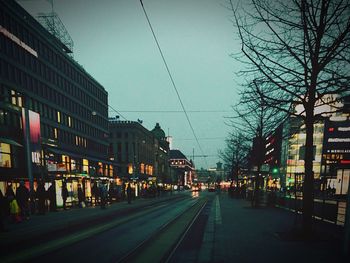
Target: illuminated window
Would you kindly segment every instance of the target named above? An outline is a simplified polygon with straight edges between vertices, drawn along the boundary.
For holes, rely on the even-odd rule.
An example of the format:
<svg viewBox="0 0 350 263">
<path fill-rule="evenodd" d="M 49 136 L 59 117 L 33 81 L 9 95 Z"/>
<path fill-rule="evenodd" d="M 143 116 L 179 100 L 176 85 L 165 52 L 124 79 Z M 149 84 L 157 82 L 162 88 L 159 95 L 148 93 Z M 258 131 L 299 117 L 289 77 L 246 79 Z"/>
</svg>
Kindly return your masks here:
<svg viewBox="0 0 350 263">
<path fill-rule="evenodd" d="M 112 177 L 113 175 L 113 166 L 111 165 L 109 165 L 109 176 Z"/>
<path fill-rule="evenodd" d="M 13 105 L 17 105 L 17 106 L 21 107 L 23 106 L 22 97 L 21 98 L 20 94 L 13 90 L 11 90 L 11 102 Z"/>
<path fill-rule="evenodd" d="M 144 163 L 141 163 L 140 166 L 140 170 L 141 174 L 144 174 L 145 172 L 145 167 Z"/>
<path fill-rule="evenodd" d="M 68 126 L 71 127 L 72 127 L 72 120 L 70 116 L 68 116 Z"/>
<path fill-rule="evenodd" d="M 57 111 L 57 122 L 60 123 L 61 123 L 61 115 L 59 111 Z"/>
<path fill-rule="evenodd" d="M 128 167 L 128 174 L 133 174 L 133 168 L 132 164 L 129 164 Z"/>
<path fill-rule="evenodd" d="M 79 145 L 78 136 L 75 136 L 75 145 L 78 146 Z"/>
<path fill-rule="evenodd" d="M 98 162 L 98 173 L 99 175 L 103 175 L 103 164 L 100 162 Z"/>
<path fill-rule="evenodd" d="M 104 176 L 108 177 L 106 176 L 110 175 L 108 173 L 108 166 L 109 165 L 105 164 L 104 169 Z"/>
<path fill-rule="evenodd" d="M 11 100 L 13 105 L 17 105 L 16 94 L 17 93 L 13 90 L 11 90 Z"/>
<path fill-rule="evenodd" d="M 57 139 L 58 139 L 58 132 L 57 128 L 54 128 L 54 138 Z"/>
<path fill-rule="evenodd" d="M 83 171 L 84 173 L 88 173 L 89 165 L 89 161 L 87 159 L 83 159 Z"/>
<path fill-rule="evenodd" d="M 11 158 L 11 152 L 10 145 L 5 143 L 0 143 L 0 167 L 10 168 L 12 167 Z"/>
</svg>

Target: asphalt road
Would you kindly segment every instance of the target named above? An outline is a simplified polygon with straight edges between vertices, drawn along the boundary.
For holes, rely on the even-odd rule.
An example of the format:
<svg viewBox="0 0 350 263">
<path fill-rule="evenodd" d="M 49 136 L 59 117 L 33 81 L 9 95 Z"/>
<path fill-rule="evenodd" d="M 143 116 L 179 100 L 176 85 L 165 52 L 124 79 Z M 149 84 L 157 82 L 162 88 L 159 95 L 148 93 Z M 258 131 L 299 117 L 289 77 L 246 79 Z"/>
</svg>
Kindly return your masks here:
<svg viewBox="0 0 350 263">
<path fill-rule="evenodd" d="M 68 235 L 58 240 L 52 239 L 51 243 L 52 251 L 50 248 L 40 251 L 40 247 L 36 252 L 33 251 L 37 248 L 32 248 L 33 254 L 41 254 L 32 258 L 22 259 L 34 262 L 48 262 L 52 263 L 57 262 L 116 262 L 131 250 L 137 246 L 165 224 L 193 205 L 197 198 L 192 198 L 189 194 L 189 197 L 183 200 L 178 200 L 174 202 L 170 202 L 153 207 L 151 206 L 143 211 L 137 211 L 132 214 L 127 215 L 126 222 L 118 222 L 123 218 L 116 218 L 116 225 L 110 228 L 97 231 L 92 234 L 88 234 L 81 240 L 75 242 L 76 237 L 90 231 L 94 228 L 84 229 L 72 235 Z M 112 220 L 109 224 L 114 222 Z"/>
</svg>

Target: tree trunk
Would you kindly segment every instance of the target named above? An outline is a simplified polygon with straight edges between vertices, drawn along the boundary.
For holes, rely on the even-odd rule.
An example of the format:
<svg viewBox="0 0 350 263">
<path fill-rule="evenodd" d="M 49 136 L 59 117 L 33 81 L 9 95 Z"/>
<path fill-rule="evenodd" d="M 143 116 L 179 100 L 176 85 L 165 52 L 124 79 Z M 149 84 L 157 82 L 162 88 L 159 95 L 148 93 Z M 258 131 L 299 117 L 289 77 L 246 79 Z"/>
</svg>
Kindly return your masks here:
<svg viewBox="0 0 350 263">
<path fill-rule="evenodd" d="M 312 219 L 314 203 L 314 184 L 313 161 L 313 149 L 314 117 L 313 107 L 306 110 L 306 119 L 305 123 L 306 127 L 306 132 L 305 155 L 305 160 L 304 164 L 305 170 L 305 174 L 303 186 L 303 207 L 302 205 L 303 211 L 303 223 L 302 227 L 305 235 L 309 235 L 312 231 Z"/>
</svg>

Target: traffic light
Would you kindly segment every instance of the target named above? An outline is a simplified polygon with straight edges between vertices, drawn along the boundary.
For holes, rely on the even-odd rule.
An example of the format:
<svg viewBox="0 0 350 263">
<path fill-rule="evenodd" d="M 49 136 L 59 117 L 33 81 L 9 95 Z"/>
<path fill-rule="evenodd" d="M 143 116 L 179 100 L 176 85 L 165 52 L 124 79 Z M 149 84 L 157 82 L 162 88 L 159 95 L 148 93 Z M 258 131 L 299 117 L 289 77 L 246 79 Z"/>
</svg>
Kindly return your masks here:
<svg viewBox="0 0 350 263">
<path fill-rule="evenodd" d="M 279 170 L 278 167 L 273 167 L 272 172 L 272 174 L 277 174 Z"/>
</svg>

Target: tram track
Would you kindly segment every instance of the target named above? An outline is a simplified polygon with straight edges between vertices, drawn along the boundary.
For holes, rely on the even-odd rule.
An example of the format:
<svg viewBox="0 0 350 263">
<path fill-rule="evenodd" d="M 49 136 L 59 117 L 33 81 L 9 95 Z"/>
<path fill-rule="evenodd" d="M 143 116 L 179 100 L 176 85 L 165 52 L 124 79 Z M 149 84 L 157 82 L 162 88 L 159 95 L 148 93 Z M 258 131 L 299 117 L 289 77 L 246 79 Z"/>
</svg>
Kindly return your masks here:
<svg viewBox="0 0 350 263">
<path fill-rule="evenodd" d="M 137 246 L 130 250 L 122 257 L 116 261 L 118 263 L 141 262 L 169 262 L 194 224 L 206 205 L 208 200 L 205 198 L 198 198 L 193 204 L 171 220 L 165 223 L 149 236 L 140 242 Z"/>
<path fill-rule="evenodd" d="M 31 243 L 27 243 L 27 246 L 20 249 L 17 246 L 15 252 L 8 250 L 6 254 L 1 256 L 0 261 L 3 262 L 22 262 L 34 258 L 49 254 L 53 251 L 66 247 L 78 242 L 100 234 L 110 229 L 120 226 L 149 213 L 151 213 L 163 207 L 170 206 L 179 202 L 189 199 L 187 196 L 180 196 L 175 198 L 160 200 L 155 203 L 145 204 L 144 205 L 119 211 L 114 211 L 107 216 L 90 220 L 75 230 L 72 224 L 69 229 L 74 229 L 70 233 L 67 231 L 62 232 L 58 235 L 53 235 L 52 233 L 58 233 L 57 229 L 51 233 L 42 237 L 37 238 Z"/>
</svg>

